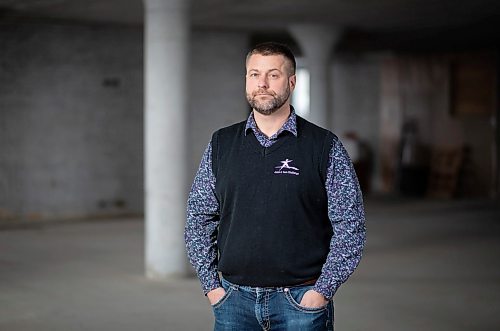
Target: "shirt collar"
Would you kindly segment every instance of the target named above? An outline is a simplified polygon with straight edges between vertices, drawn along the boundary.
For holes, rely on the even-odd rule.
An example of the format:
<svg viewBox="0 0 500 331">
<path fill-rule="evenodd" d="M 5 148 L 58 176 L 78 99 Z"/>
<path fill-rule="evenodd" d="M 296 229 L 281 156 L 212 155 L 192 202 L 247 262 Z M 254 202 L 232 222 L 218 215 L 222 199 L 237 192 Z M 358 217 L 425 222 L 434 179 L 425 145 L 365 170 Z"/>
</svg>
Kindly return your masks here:
<svg viewBox="0 0 500 331">
<path fill-rule="evenodd" d="M 289 117 L 283 125 L 273 136 L 269 137 L 271 139 L 278 137 L 282 132 L 287 131 L 291 133 L 297 138 L 297 129 L 296 114 L 293 106 L 290 106 L 291 111 Z M 261 132 L 258 128 L 252 111 L 249 116 L 247 120 L 245 130 L 244 132 L 246 137 L 249 130 Z"/>
</svg>

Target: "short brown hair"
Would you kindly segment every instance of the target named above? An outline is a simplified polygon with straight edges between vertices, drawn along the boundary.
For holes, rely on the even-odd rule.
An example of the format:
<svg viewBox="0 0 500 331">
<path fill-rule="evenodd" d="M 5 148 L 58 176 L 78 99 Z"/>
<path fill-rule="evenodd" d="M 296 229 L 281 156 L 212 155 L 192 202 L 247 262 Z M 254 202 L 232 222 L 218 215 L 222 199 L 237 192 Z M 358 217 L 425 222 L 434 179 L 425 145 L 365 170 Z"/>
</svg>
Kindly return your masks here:
<svg viewBox="0 0 500 331">
<path fill-rule="evenodd" d="M 265 56 L 272 55 L 281 55 L 285 57 L 290 63 L 290 75 L 294 75 L 296 70 L 296 61 L 293 53 L 287 45 L 275 42 L 264 42 L 266 43 L 261 43 L 257 45 L 251 50 L 247 54 L 246 58 L 246 62 L 248 62 L 248 59 L 253 55 L 257 54 Z"/>
</svg>

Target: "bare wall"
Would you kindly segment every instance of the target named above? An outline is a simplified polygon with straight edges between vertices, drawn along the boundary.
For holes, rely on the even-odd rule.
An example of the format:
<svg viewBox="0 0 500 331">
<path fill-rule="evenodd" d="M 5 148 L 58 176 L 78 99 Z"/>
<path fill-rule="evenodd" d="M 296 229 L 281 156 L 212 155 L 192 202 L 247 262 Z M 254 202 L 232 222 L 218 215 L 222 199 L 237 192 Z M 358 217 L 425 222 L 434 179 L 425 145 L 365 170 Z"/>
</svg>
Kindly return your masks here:
<svg viewBox="0 0 500 331">
<path fill-rule="evenodd" d="M 192 179 L 198 166 L 203 152 L 207 146 L 213 132 L 220 128 L 246 119 L 249 111 L 245 96 L 245 58 L 248 46 L 249 38 L 247 34 L 242 32 L 228 32 L 221 30 L 196 30 L 192 32 L 191 58 L 191 75 L 190 79 L 191 93 L 189 98 L 190 112 L 189 121 L 191 145 L 190 155 Z"/>
<path fill-rule="evenodd" d="M 142 80 L 142 29 L 122 27 L 44 24 L 2 24 L 0 31 L 0 205 L 0 217 L 48 218 L 53 217 L 74 217 L 121 212 L 137 213 L 142 211 L 142 107 L 143 103 Z"/>
</svg>

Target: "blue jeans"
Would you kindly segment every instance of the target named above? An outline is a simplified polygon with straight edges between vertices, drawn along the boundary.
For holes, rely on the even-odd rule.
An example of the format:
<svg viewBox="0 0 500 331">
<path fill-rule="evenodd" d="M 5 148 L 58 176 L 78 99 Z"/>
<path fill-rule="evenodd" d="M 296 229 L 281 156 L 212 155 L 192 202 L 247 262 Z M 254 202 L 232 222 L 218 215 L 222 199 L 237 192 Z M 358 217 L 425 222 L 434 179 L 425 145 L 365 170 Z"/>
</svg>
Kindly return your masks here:
<svg viewBox="0 0 500 331">
<path fill-rule="evenodd" d="M 313 287 L 312 285 L 283 287 L 254 287 L 235 285 L 222 278 L 222 285 L 226 292 L 225 296 L 213 306 L 215 321 L 214 331 L 225 331 L 229 330 L 238 331 L 267 330 L 272 331 L 333 331 L 333 302 L 329 302 L 326 306 L 318 308 L 307 308 L 299 305 L 304 294 Z"/>
</svg>

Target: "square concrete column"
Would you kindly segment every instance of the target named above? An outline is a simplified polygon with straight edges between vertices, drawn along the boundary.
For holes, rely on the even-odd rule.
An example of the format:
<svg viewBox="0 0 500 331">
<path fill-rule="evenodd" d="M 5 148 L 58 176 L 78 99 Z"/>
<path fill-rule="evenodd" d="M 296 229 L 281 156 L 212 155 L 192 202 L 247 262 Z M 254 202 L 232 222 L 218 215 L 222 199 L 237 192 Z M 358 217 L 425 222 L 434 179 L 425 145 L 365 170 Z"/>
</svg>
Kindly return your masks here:
<svg viewBox="0 0 500 331">
<path fill-rule="evenodd" d="M 187 128 L 187 87 L 189 50 L 189 23 L 188 0 L 144 0 L 145 14 L 145 156 L 145 252 L 146 275 L 151 278 L 164 278 L 175 275 L 183 275 L 186 271 L 186 267 L 183 234 L 187 187 Z"/>
</svg>

